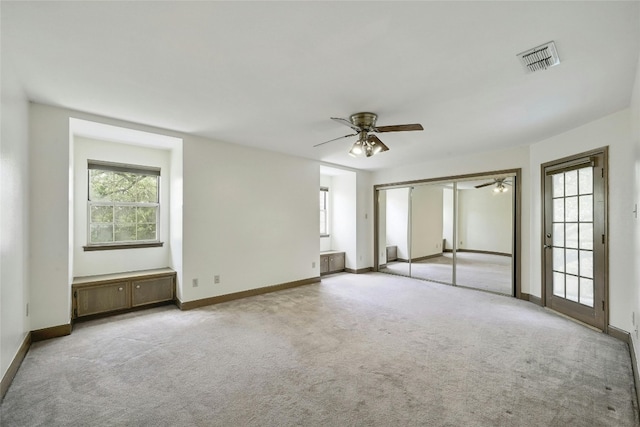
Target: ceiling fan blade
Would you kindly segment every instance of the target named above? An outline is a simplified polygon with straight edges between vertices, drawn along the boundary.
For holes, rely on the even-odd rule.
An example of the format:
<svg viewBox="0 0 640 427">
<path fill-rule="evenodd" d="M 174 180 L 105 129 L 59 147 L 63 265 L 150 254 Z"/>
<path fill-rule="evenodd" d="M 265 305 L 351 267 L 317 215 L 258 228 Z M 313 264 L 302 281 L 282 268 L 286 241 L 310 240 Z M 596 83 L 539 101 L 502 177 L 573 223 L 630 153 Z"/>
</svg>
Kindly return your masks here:
<svg viewBox="0 0 640 427">
<path fill-rule="evenodd" d="M 331 117 L 331 120 L 333 120 L 337 122 L 347 126 L 354 130 L 354 131 L 359 132 L 361 131 L 361 129 L 350 122 L 349 120 L 341 118 L 337 118 Z"/>
<path fill-rule="evenodd" d="M 487 182 L 489 183 L 479 184 L 481 185 L 476 185 L 475 188 L 480 188 L 488 186 L 493 185 L 496 183 L 494 182 Z"/>
<path fill-rule="evenodd" d="M 367 139 L 370 142 L 376 147 L 380 147 L 377 151 L 377 152 L 381 152 L 388 151 L 389 149 L 376 135 L 370 134 Z"/>
<path fill-rule="evenodd" d="M 425 130 L 421 124 L 404 124 L 406 125 L 401 125 L 381 126 L 377 127 L 372 131 L 381 133 L 384 132 L 388 132 L 411 131 L 420 131 Z"/>
<path fill-rule="evenodd" d="M 332 139 L 315 145 L 312 147 L 317 147 L 337 140 L 349 137 L 359 135 L 357 134 L 351 134 L 347 135 Z"/>
</svg>

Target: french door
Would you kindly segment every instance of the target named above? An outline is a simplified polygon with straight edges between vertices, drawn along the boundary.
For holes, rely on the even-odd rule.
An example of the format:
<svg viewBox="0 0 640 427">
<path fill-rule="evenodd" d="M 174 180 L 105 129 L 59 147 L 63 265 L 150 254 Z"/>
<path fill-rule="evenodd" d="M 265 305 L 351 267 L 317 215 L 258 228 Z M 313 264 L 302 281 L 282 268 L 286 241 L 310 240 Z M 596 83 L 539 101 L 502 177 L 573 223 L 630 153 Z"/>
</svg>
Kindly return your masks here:
<svg viewBox="0 0 640 427">
<path fill-rule="evenodd" d="M 543 165 L 544 219 L 543 242 L 543 270 L 545 305 L 553 309 L 604 331 L 607 325 L 606 242 L 606 205 L 607 153 L 606 148 Z"/>
</svg>

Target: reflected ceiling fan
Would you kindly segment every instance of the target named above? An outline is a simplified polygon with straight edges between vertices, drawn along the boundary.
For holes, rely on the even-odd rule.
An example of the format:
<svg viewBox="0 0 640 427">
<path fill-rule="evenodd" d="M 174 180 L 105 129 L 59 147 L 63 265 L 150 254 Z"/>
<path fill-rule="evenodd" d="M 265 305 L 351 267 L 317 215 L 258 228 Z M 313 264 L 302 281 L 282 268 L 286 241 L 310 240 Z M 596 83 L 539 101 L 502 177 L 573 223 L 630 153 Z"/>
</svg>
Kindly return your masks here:
<svg viewBox="0 0 640 427">
<path fill-rule="evenodd" d="M 494 178 L 493 181 L 481 184 L 475 186 L 475 188 L 481 188 L 486 187 L 491 185 L 495 185 L 495 187 L 493 191 L 499 193 L 508 191 L 508 187 L 506 186 L 512 186 L 511 182 L 507 181 L 507 180 L 506 176 L 505 178 Z"/>
<path fill-rule="evenodd" d="M 335 121 L 351 128 L 355 133 L 343 136 L 319 144 L 313 145 L 316 147 L 341 139 L 354 136 L 358 136 L 358 140 L 354 143 L 349 151 L 349 155 L 356 157 L 362 154 L 368 157 L 380 152 L 388 151 L 389 149 L 374 133 L 394 132 L 405 131 L 423 131 L 422 124 L 412 124 L 381 126 L 376 126 L 377 115 L 369 112 L 362 112 L 351 115 L 349 119 L 337 118 L 330 118 Z"/>
</svg>

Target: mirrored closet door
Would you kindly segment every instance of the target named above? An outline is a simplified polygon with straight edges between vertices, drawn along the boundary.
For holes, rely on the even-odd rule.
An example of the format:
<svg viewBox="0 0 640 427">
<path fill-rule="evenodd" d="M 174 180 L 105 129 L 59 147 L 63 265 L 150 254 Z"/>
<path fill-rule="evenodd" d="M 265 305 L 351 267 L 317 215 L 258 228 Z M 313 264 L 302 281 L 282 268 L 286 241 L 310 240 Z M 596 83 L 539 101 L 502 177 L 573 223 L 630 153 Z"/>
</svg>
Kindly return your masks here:
<svg viewBox="0 0 640 427">
<path fill-rule="evenodd" d="M 513 171 L 438 181 L 434 180 L 413 183 L 409 185 L 381 186 L 376 187 L 377 219 L 376 252 L 378 271 L 436 282 L 472 288 L 515 296 L 515 270 L 517 178 L 519 171 Z"/>
</svg>

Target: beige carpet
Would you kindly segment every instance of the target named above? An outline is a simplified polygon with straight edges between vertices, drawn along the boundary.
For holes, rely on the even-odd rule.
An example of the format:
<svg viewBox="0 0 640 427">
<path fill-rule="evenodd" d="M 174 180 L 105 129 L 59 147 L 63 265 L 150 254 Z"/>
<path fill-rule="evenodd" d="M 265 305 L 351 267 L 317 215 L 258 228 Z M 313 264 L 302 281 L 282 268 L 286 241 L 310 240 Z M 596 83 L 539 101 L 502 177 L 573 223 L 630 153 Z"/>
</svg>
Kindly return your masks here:
<svg viewBox="0 0 640 427">
<path fill-rule="evenodd" d="M 456 274 L 456 285 L 459 286 L 477 289 L 509 295 L 513 294 L 511 257 L 489 254 L 466 252 L 458 252 L 456 260 L 457 265 Z M 441 256 L 412 263 L 410 272 L 408 262 L 391 262 L 380 272 L 383 272 L 449 284 L 453 284 L 453 253 L 446 253 Z"/>
<path fill-rule="evenodd" d="M 169 306 L 78 324 L 71 336 L 34 343 L 0 407 L 2 426 L 558 426 L 635 426 L 638 422 L 631 368 L 627 344 L 564 319 L 532 304 L 503 296 L 373 272 L 361 275 L 341 274 L 328 277 L 321 283 L 185 312 Z"/>
</svg>

